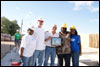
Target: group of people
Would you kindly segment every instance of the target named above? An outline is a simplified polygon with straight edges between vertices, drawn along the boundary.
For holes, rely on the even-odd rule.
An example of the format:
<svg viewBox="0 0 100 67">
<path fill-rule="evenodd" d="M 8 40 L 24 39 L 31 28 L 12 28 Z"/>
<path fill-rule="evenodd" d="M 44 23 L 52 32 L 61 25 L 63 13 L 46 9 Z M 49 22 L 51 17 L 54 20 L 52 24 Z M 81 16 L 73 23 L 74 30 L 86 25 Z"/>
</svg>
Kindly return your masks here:
<svg viewBox="0 0 100 67">
<path fill-rule="evenodd" d="M 42 28 L 44 21 L 42 19 L 38 19 L 40 20 L 37 20 L 37 24 L 38 24 L 36 28 L 35 28 L 32 26 L 29 27 L 27 31 L 27 35 L 26 33 L 22 38 L 22 39 L 19 52 L 19 56 L 22 60 L 23 66 L 48 66 L 48 61 L 50 57 L 51 64 L 50 62 L 50 66 L 54 66 L 55 64 L 55 59 L 57 55 L 58 60 L 58 64 L 56 65 L 61 66 L 62 66 L 64 65 L 62 64 L 66 64 L 63 66 L 69 66 L 70 66 L 70 58 L 72 58 L 72 62 L 73 66 L 79 66 L 79 57 L 82 53 L 81 48 L 81 43 L 80 36 L 79 36 L 75 27 L 76 26 L 71 26 L 70 29 L 70 31 L 67 31 L 67 24 L 64 23 L 61 27 L 61 31 L 58 33 L 56 32 L 57 28 L 57 25 L 56 24 L 52 26 L 52 27 L 51 31 L 46 31 Z M 53 37 L 57 37 L 61 38 L 61 45 L 55 45 L 55 46 L 51 44 L 51 41 Z M 63 59 L 64 61 L 65 63 L 63 63 Z"/>
</svg>

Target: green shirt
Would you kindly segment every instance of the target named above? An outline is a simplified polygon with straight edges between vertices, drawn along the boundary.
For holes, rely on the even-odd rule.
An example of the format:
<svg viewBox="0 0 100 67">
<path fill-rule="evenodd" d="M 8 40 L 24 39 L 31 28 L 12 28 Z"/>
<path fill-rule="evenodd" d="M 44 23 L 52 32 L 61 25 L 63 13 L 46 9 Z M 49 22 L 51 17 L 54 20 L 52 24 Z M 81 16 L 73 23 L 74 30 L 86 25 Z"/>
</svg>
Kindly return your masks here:
<svg viewBox="0 0 100 67">
<path fill-rule="evenodd" d="M 16 33 L 14 34 L 15 38 L 15 39 L 19 40 L 21 36 L 21 34 L 20 33 Z"/>
</svg>

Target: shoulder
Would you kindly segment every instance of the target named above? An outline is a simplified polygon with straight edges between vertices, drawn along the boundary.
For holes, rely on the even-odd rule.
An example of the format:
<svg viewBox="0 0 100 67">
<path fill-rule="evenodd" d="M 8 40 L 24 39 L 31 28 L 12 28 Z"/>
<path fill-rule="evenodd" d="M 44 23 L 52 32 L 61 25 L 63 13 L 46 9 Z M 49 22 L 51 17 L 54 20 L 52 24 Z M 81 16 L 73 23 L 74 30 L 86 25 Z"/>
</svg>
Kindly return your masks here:
<svg viewBox="0 0 100 67">
<path fill-rule="evenodd" d="M 37 33 L 38 29 L 36 26 L 34 29 L 34 33 Z"/>
<path fill-rule="evenodd" d="M 69 30 L 68 32 L 67 30 L 66 34 L 70 34 Z"/>
<path fill-rule="evenodd" d="M 45 34 L 50 34 L 50 32 L 49 31 L 45 31 Z"/>
<path fill-rule="evenodd" d="M 59 36 L 62 36 L 62 34 L 63 33 L 59 32 Z"/>
<path fill-rule="evenodd" d="M 71 35 L 69 31 L 67 31 L 66 34 L 69 38 L 70 36 Z"/>
<path fill-rule="evenodd" d="M 57 33 L 60 35 L 61 33 L 62 32 Z"/>
<path fill-rule="evenodd" d="M 57 35 L 59 35 L 58 31 L 56 34 Z"/>
<path fill-rule="evenodd" d="M 21 33 L 18 34 L 21 35 Z"/>
<path fill-rule="evenodd" d="M 34 30 L 35 31 L 39 28 L 35 27 Z"/>
<path fill-rule="evenodd" d="M 74 36 L 78 39 L 80 39 L 80 35 L 76 35 Z"/>
<path fill-rule="evenodd" d="M 28 38 L 28 34 L 25 34 L 22 39 L 27 39 Z"/>
</svg>

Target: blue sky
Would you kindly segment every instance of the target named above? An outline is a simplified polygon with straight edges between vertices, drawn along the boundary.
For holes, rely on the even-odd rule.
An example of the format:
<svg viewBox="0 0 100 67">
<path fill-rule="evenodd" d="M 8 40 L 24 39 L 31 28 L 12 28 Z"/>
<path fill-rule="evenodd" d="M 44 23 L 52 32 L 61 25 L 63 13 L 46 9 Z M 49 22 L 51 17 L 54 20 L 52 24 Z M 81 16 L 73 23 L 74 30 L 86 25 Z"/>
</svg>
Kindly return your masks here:
<svg viewBox="0 0 100 67">
<path fill-rule="evenodd" d="M 43 17 L 42 18 L 45 22 L 44 21 L 44 26 L 43 26 L 45 30 L 51 30 L 52 25 L 55 24 L 58 26 L 57 32 L 60 31 L 61 25 L 64 23 L 66 23 L 68 28 L 68 31 L 71 25 L 75 25 L 79 33 L 97 33 L 98 35 L 99 31 L 99 1 L 1 1 L 1 17 L 5 16 L 6 17 L 10 20 L 15 20 L 15 18 L 18 22 L 19 26 L 21 25 L 22 18 L 23 20 L 23 31 L 26 31 L 30 24 L 36 27 L 37 26 L 37 22 L 36 22 L 39 17 Z"/>
</svg>

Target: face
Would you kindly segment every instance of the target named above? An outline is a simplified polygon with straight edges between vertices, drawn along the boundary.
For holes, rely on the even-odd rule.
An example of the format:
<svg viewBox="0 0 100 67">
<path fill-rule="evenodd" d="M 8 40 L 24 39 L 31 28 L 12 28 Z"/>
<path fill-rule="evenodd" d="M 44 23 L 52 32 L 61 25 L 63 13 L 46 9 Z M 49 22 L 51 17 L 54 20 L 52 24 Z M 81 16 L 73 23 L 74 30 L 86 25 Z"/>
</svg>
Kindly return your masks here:
<svg viewBox="0 0 100 67">
<path fill-rule="evenodd" d="M 38 22 L 38 25 L 41 26 L 43 25 L 43 22 Z"/>
<path fill-rule="evenodd" d="M 62 33 L 66 32 L 67 28 L 63 28 L 62 26 L 61 31 L 62 32 L 64 32 Z"/>
<path fill-rule="evenodd" d="M 57 28 L 57 26 L 53 26 L 52 29 L 52 30 L 56 32 Z"/>
<path fill-rule="evenodd" d="M 32 30 L 30 30 L 28 31 L 29 35 L 31 35 L 35 32 Z"/>
<path fill-rule="evenodd" d="M 19 33 L 19 31 L 16 32 Z"/>
<path fill-rule="evenodd" d="M 76 34 L 75 33 L 75 30 L 73 29 L 70 30 L 72 35 Z"/>
</svg>

